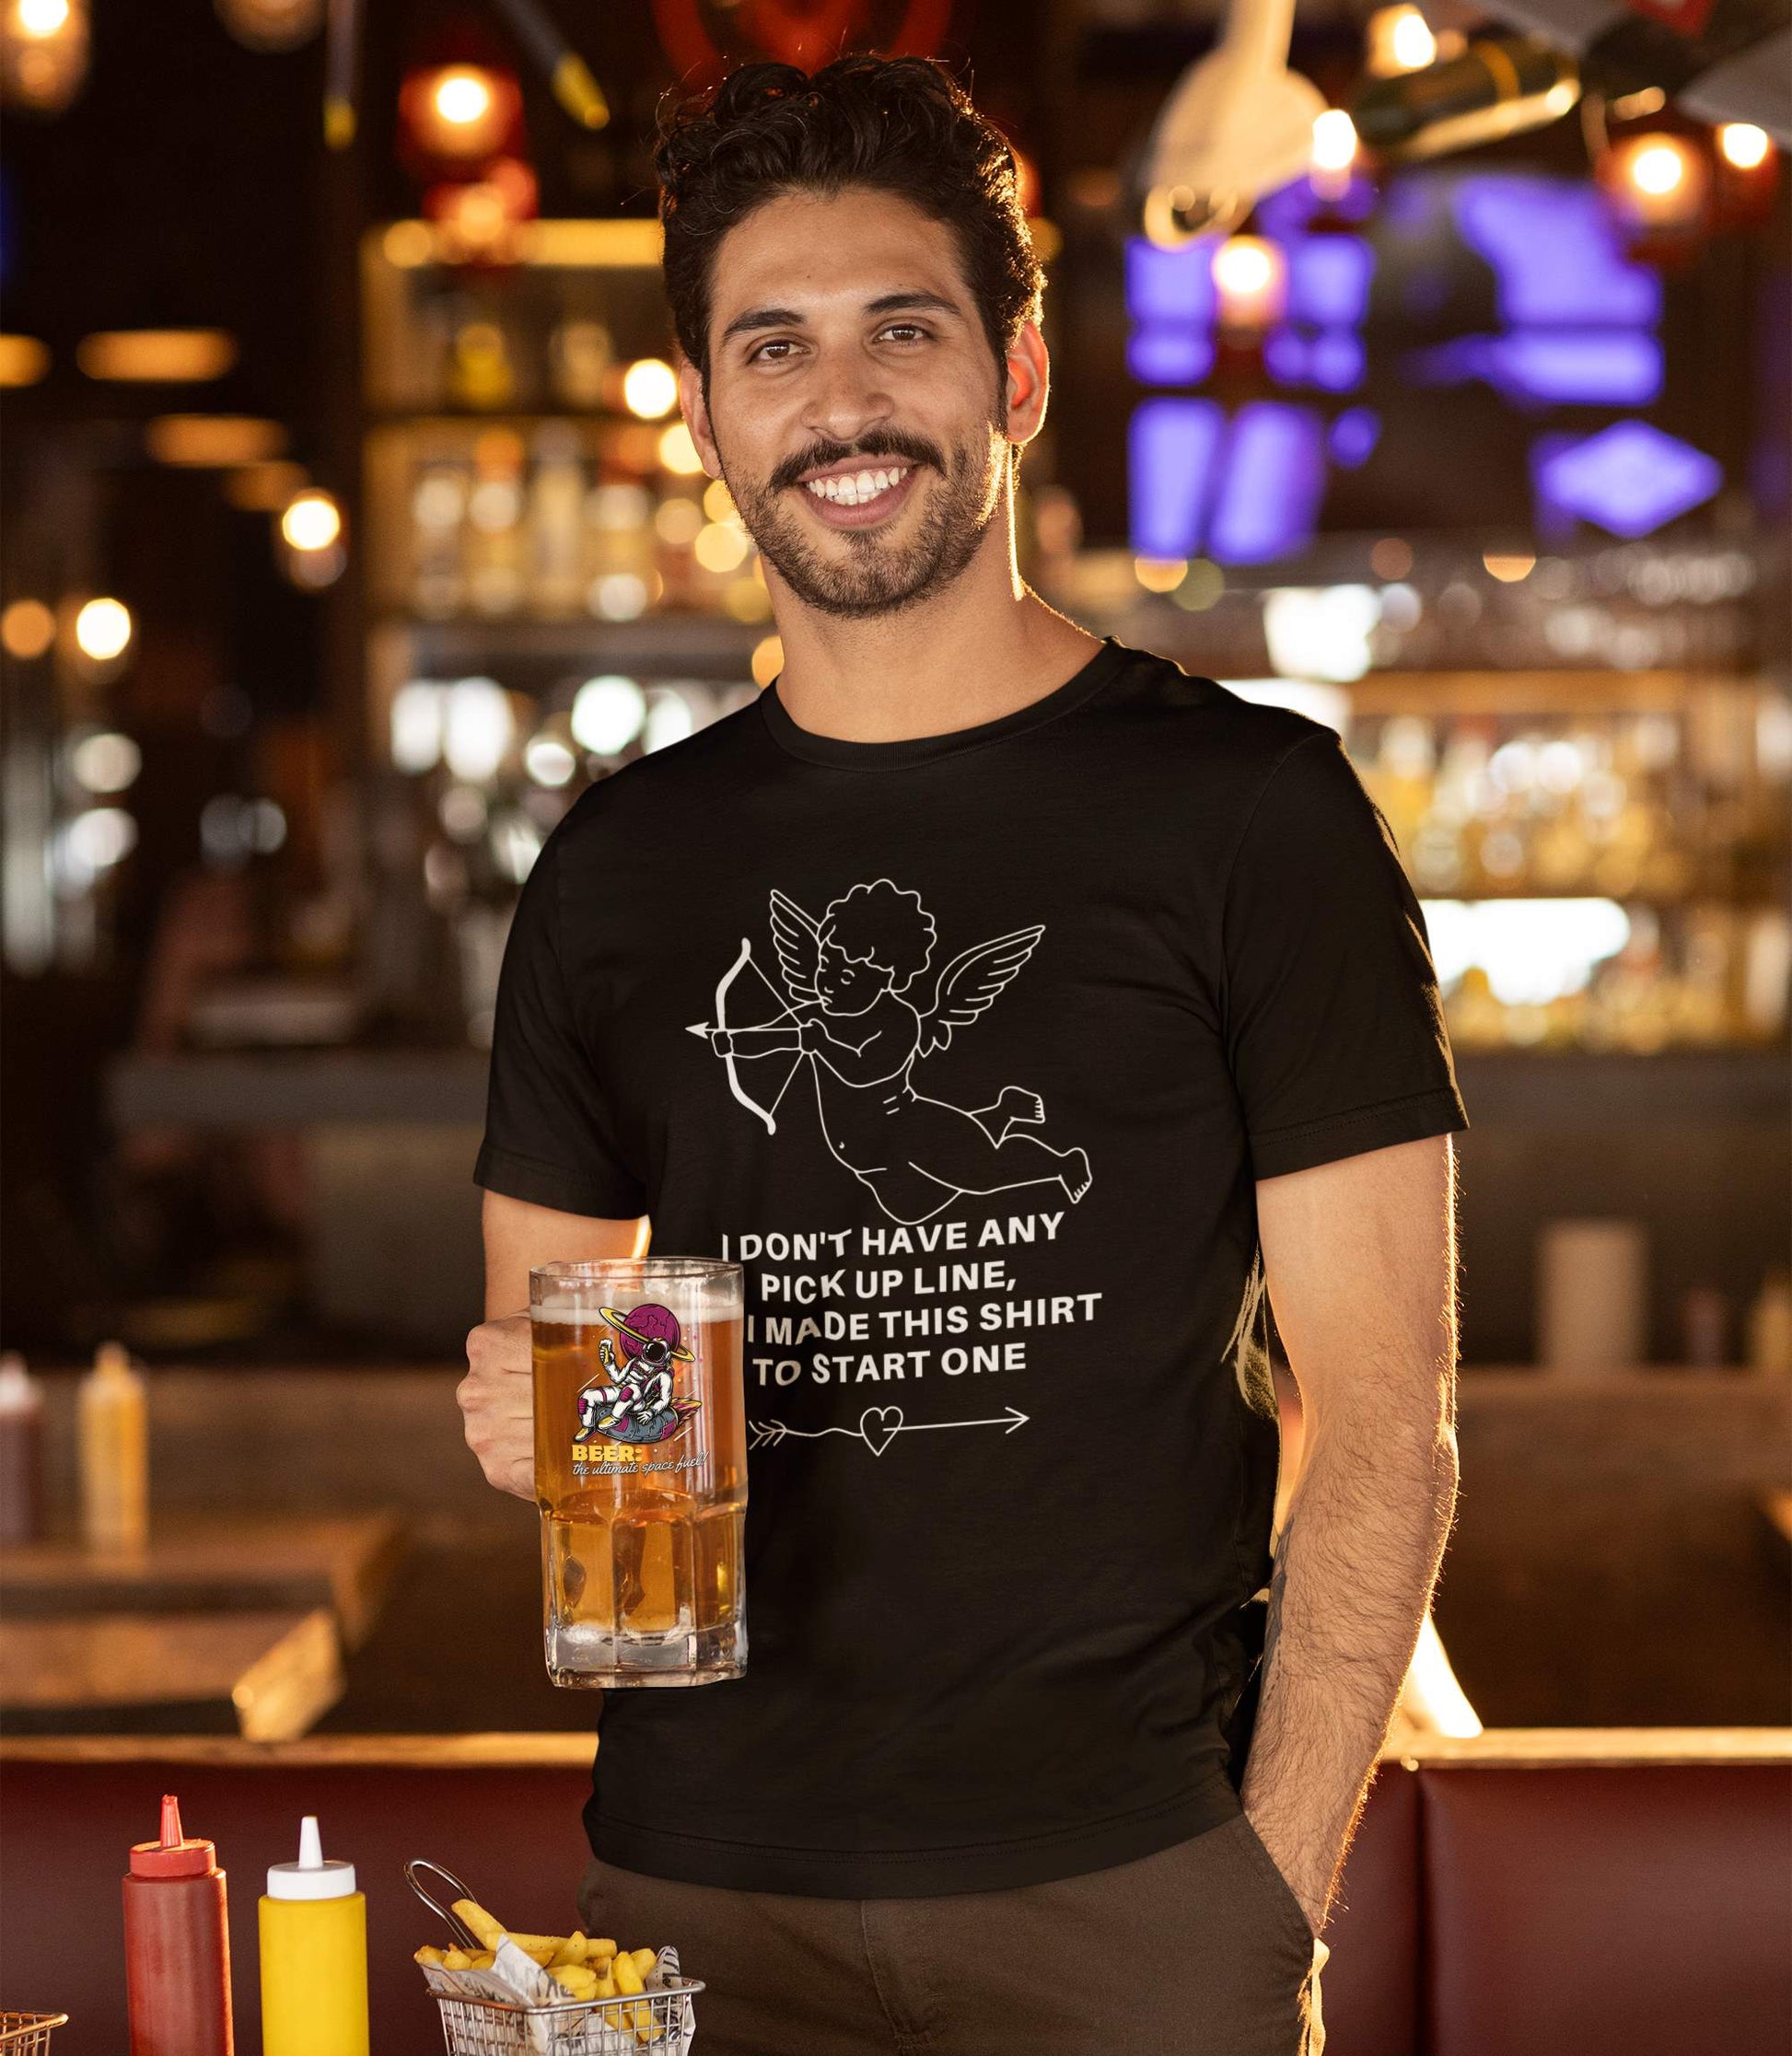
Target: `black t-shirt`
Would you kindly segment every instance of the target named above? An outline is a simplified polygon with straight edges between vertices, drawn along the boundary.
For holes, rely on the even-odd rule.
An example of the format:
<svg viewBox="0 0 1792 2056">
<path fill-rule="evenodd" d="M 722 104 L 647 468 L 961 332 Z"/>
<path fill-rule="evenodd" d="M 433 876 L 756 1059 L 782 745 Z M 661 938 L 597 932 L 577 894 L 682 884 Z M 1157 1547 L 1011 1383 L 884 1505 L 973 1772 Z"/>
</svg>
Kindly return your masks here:
<svg viewBox="0 0 1792 2056">
<path fill-rule="evenodd" d="M 865 744 L 805 732 L 769 687 L 754 703 L 593 786 L 552 836 L 523 892 L 504 964 L 480 1182 L 492 1191 L 578 1214 L 652 1217 L 655 1250 L 745 1261 L 750 1443 L 746 1676 L 697 1689 L 608 1694 L 587 1827 L 605 1861 L 693 1883 L 826 1896 L 913 1896 L 1028 1885 L 1141 1858 L 1235 1814 L 1226 1733 L 1249 1668 L 1248 1604 L 1265 1584 L 1276 1446 L 1253 1180 L 1464 1126 L 1419 911 L 1385 828 L 1331 731 L 1110 641 L 1061 689 L 1004 717 L 942 736 Z M 747 1034 L 731 1060 L 692 1027 L 724 1016 Z"/>
</svg>

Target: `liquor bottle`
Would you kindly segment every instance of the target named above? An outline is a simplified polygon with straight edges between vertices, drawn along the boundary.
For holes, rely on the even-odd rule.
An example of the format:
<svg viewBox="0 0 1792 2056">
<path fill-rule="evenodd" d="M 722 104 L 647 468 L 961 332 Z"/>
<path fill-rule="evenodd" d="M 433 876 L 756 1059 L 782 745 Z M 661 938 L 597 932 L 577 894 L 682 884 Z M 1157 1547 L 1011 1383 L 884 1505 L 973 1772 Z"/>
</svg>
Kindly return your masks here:
<svg viewBox="0 0 1792 2056">
<path fill-rule="evenodd" d="M 570 422 L 554 421 L 543 424 L 534 436 L 534 464 L 528 505 L 529 598 L 533 612 L 551 617 L 565 617 L 578 612 L 584 595 L 582 520 L 585 492 L 585 475 L 577 433 Z"/>
<path fill-rule="evenodd" d="M 108 1342 L 98 1350 L 92 1371 L 79 1385 L 77 1410 L 83 1536 L 89 1550 L 139 1551 L 146 1545 L 148 1530 L 148 1464 L 146 1390 L 122 1345 Z"/>
</svg>

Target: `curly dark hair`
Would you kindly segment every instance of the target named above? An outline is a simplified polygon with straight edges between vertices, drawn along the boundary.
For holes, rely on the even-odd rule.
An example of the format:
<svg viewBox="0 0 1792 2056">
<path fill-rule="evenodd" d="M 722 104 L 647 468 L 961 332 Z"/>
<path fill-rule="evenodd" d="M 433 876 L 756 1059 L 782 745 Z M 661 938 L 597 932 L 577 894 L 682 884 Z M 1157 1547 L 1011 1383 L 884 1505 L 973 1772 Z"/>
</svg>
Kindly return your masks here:
<svg viewBox="0 0 1792 2056">
<path fill-rule="evenodd" d="M 831 194 L 855 185 L 894 193 L 954 231 L 963 271 L 999 368 L 1024 321 L 1038 318 L 1043 278 L 1020 202 L 1015 156 L 1007 141 L 944 68 L 928 59 L 843 56 L 812 75 L 776 62 L 742 64 L 710 94 L 664 112 L 655 156 L 664 233 L 664 277 L 680 345 L 708 385 L 712 271 L 722 238 L 758 206 L 786 192 L 808 190 Z"/>
<path fill-rule="evenodd" d="M 886 877 L 870 884 L 858 884 L 829 904 L 820 925 L 821 935 L 855 962 L 868 961 L 889 976 L 892 990 L 901 991 L 925 968 L 932 954 L 937 931 L 935 923 L 917 892 L 902 890 Z"/>
</svg>

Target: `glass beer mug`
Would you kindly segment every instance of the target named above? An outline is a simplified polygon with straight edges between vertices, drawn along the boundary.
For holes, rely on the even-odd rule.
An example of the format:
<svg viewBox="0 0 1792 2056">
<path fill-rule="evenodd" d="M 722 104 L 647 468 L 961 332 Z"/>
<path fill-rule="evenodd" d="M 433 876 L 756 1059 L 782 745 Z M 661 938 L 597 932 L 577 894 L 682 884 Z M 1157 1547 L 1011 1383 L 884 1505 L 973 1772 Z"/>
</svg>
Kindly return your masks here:
<svg viewBox="0 0 1792 2056">
<path fill-rule="evenodd" d="M 552 1263 L 530 1272 L 536 1494 L 541 1520 L 546 1663 L 554 1684 L 571 1687 L 681 1686 L 740 1676 L 746 1664 L 742 1551 L 747 1481 L 742 1355 L 743 1281 L 739 1265 L 704 1258 L 644 1258 Z"/>
</svg>

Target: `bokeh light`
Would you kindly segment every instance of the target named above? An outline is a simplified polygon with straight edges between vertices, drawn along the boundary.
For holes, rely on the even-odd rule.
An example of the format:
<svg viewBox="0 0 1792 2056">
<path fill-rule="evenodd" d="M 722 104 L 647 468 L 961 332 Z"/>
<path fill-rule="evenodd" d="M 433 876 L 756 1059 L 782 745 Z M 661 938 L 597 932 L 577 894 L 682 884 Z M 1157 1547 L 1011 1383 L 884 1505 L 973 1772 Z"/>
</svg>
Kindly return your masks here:
<svg viewBox="0 0 1792 2056">
<path fill-rule="evenodd" d="M 35 660 L 50 648 L 55 636 L 55 616 L 43 601 L 28 597 L 12 602 L 0 614 L 0 645 L 8 655 L 22 661 Z"/>
<path fill-rule="evenodd" d="M 657 420 L 668 414 L 677 403 L 678 391 L 676 376 L 669 365 L 658 358 L 642 358 L 628 366 L 623 379 L 623 401 L 632 413 L 644 420 Z"/>
<path fill-rule="evenodd" d="M 571 714 L 572 737 L 582 748 L 601 758 L 621 754 L 641 731 L 646 714 L 646 701 L 640 686 L 631 678 L 609 674 L 588 680 L 577 691 Z"/>
<path fill-rule="evenodd" d="M 1752 123 L 1730 122 L 1720 125 L 1716 132 L 1717 148 L 1727 163 L 1738 169 L 1750 170 L 1757 168 L 1766 162 L 1773 149 L 1773 143 L 1765 130 Z"/>
<path fill-rule="evenodd" d="M 91 794 L 108 795 L 124 791 L 134 782 L 141 769 L 142 752 L 137 743 L 130 737 L 111 730 L 88 733 L 75 742 L 69 752 L 69 768 L 76 783 Z"/>
<path fill-rule="evenodd" d="M 290 548 L 301 552 L 327 551 L 341 536 L 343 525 L 340 509 L 332 495 L 321 489 L 312 488 L 300 493 L 287 505 L 281 518 L 281 534 Z"/>
<path fill-rule="evenodd" d="M 677 475 L 692 477 L 704 470 L 703 460 L 685 424 L 681 421 L 668 427 L 662 434 L 657 446 L 659 460 L 662 467 Z"/>
<path fill-rule="evenodd" d="M 111 662 L 122 655 L 131 642 L 134 625 L 128 609 L 116 598 L 101 597 L 87 601 L 77 612 L 75 627 L 75 640 L 81 653 L 94 662 Z"/>
</svg>

